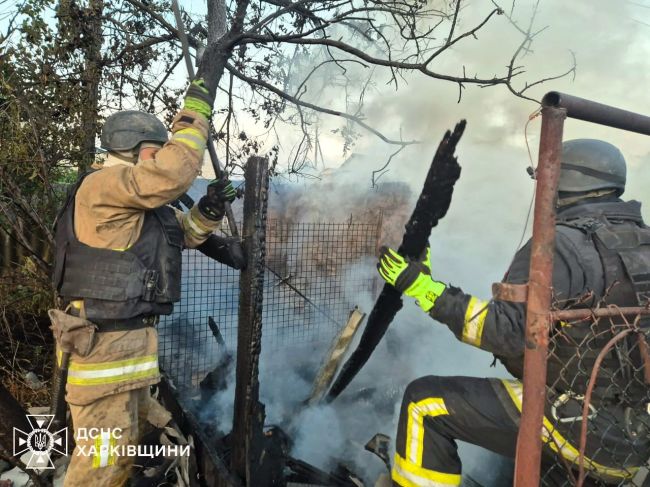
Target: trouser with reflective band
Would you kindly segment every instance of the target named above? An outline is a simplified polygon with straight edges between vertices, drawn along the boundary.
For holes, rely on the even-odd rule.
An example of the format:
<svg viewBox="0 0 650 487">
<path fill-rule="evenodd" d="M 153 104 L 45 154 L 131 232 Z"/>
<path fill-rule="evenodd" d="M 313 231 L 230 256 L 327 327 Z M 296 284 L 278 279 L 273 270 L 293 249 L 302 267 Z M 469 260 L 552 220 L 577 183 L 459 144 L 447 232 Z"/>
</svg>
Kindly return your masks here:
<svg viewBox="0 0 650 487">
<path fill-rule="evenodd" d="M 82 406 L 70 405 L 77 446 L 70 456 L 70 461 L 64 482 L 64 487 L 85 487 L 89 485 L 96 487 L 120 487 L 125 485 L 131 474 L 131 467 L 135 458 L 131 456 L 116 454 L 116 450 L 121 453 L 122 445 L 137 445 L 143 432 L 151 399 L 149 395 L 149 386 L 115 394 L 98 399 L 92 403 Z"/>
<path fill-rule="evenodd" d="M 584 466 L 592 482 L 584 485 L 619 485 L 633 478 L 641 465 L 645 464 L 650 456 L 650 441 L 648 437 L 648 427 L 635 436 L 630 434 L 624 406 L 612 403 L 599 403 L 589 410 Z M 559 482 L 549 467 L 570 465 L 574 471 L 578 471 L 580 437 L 582 424 L 583 397 L 572 394 L 559 394 L 548 392 L 543 421 L 542 440 L 546 456 L 543 470 L 542 485 L 567 486 L 573 485 L 565 474 L 565 482 Z M 523 390 L 521 382 L 516 380 L 502 380 L 502 387 L 508 395 L 505 401 L 510 400 L 519 413 L 522 408 Z M 643 408 L 640 413 L 647 417 L 647 412 Z"/>
<path fill-rule="evenodd" d="M 392 474 L 393 484 L 405 487 L 439 487 L 461 485 L 461 463 L 457 453 L 456 439 L 477 445 L 507 456 L 514 456 L 517 433 L 517 425 L 514 418 L 503 408 L 494 391 L 493 383 L 497 380 L 462 377 L 445 377 L 427 376 L 416 380 L 407 387 L 401 407 L 396 443 L 396 452 Z"/>
<path fill-rule="evenodd" d="M 393 484 L 404 487 L 439 487 L 461 485 L 461 464 L 457 451 L 457 439 L 488 449 L 504 456 L 513 458 L 515 454 L 520 413 L 521 385 L 519 381 L 509 381 L 464 377 L 446 377 L 428 376 L 416 380 L 407 387 L 401 408 L 396 443 L 396 452 L 392 474 Z M 576 462 L 577 448 L 557 430 L 553 428 L 550 419 L 544 418 L 546 428 L 542 439 L 545 446 L 545 455 L 549 458 L 559 453 L 571 464 Z M 587 458 L 585 464 L 591 476 L 608 479 L 616 484 L 634 475 L 636 468 L 609 467 Z M 545 483 L 542 477 L 542 485 L 559 485 L 555 483 Z M 619 449 L 626 446 L 619 443 Z"/>
<path fill-rule="evenodd" d="M 94 346 L 88 355 L 83 357 L 73 353 L 70 362 L 66 392 L 66 399 L 69 404 L 81 406 L 92 403 L 101 398 L 132 389 L 138 389 L 155 384 L 159 381 L 157 332 L 153 326 L 134 330 L 97 333 Z"/>
</svg>

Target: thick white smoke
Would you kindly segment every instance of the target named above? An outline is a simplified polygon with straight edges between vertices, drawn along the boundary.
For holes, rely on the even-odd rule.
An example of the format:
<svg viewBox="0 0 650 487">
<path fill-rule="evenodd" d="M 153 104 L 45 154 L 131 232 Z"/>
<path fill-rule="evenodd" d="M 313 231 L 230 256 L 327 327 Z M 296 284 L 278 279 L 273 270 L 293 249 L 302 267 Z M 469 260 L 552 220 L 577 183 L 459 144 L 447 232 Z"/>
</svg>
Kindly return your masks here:
<svg viewBox="0 0 650 487">
<path fill-rule="evenodd" d="M 389 135 L 403 133 L 407 139 L 419 139 L 423 143 L 405 149 L 393 161 L 382 182 L 405 183 L 411 190 L 409 213 L 436 146 L 445 130 L 462 118 L 468 119 L 467 131 L 457 148 L 463 171 L 449 212 L 431 236 L 433 276 L 483 298 L 489 298 L 490 284 L 501 279 L 524 232 L 533 185 L 525 170 L 530 163 L 523 129 L 536 104 L 516 98 L 505 89 L 466 88 L 461 103 L 456 103 L 459 87 L 417 75 L 407 76 L 407 88 L 397 92 L 379 82 L 366 98 L 366 121 Z M 295 416 L 311 387 L 311 381 L 328 344 L 264 352 L 261 363 L 261 400 L 266 403 L 268 420 L 291 426 L 295 455 L 326 469 L 341 459 L 352 460 L 368 478 L 382 471 L 382 463 L 360 447 L 377 431 L 395 437 L 399 392 L 390 411 L 378 411 L 382 393 L 404 388 L 409 381 L 423 375 L 505 376 L 503 367 L 490 368 L 491 355 L 458 342 L 444 326 L 433 321 L 408 300 L 381 344 L 348 392 L 368 387 L 376 388 L 376 394 L 352 404 L 342 400 L 330 405 L 305 409 Z M 650 41 L 647 35 L 648 9 L 632 2 L 544 0 L 538 15 L 538 26 L 551 26 L 536 39 L 532 52 L 524 59 L 529 80 L 560 72 L 571 63 L 571 49 L 577 57 L 576 79 L 567 78 L 539 85 L 529 94 L 538 99 L 546 91 L 557 90 L 650 115 L 650 102 L 646 93 L 650 80 Z M 366 134 L 356 143 L 360 161 L 335 184 L 300 182 L 311 201 L 299 219 L 337 220 L 339 216 L 349 214 L 351 186 L 356 196 L 370 190 L 370 171 L 383 165 L 393 148 Z M 566 123 L 565 139 L 584 137 L 604 138 L 619 146 L 628 159 L 630 174 L 626 197 L 644 200 L 649 182 L 650 151 L 646 137 L 571 120 Z M 468 73 L 505 63 L 504 54 L 520 40 L 497 23 L 483 31 L 474 45 L 453 51 L 442 60 L 444 68 L 469 66 Z M 483 450 L 463 446 L 460 452 L 466 471 L 487 487 L 494 469 L 484 467 L 495 460 Z M 226 432 L 232 413 L 232 386 L 207 410 L 220 413 L 215 418 Z M 336 167 L 342 162 L 340 144 L 333 134 L 322 139 L 326 165 Z M 539 117 L 529 123 L 528 138 L 533 160 L 536 164 L 540 124 Z M 534 1 L 515 3 L 522 23 Z M 373 303 L 372 296 L 360 296 L 354 301 L 368 313 Z M 352 263 L 357 271 L 369 275 L 375 272 L 370 262 Z M 387 244 L 398 245 L 399 233 L 386 234 Z M 471 3 L 465 13 L 481 12 Z M 643 213 L 650 219 L 647 203 Z"/>
</svg>

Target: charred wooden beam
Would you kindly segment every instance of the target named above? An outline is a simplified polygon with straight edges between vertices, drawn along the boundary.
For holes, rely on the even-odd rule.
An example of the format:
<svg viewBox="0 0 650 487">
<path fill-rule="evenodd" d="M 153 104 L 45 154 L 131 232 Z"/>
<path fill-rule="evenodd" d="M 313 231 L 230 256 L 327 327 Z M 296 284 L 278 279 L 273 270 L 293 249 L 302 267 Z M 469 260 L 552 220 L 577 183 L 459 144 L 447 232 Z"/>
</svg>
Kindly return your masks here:
<svg viewBox="0 0 650 487">
<path fill-rule="evenodd" d="M 226 464 L 222 459 L 223 454 L 216 449 L 214 439 L 205 434 L 205 428 L 188 408 L 184 408 L 178 401 L 179 393 L 165 378 L 159 383 L 160 397 L 165 407 L 170 411 L 175 422 L 186 437 L 192 436 L 194 443 L 194 448 L 198 466 L 199 483 L 203 487 L 243 487 L 242 483 L 231 473 Z"/>
<path fill-rule="evenodd" d="M 338 333 L 329 350 L 325 360 L 314 382 L 311 394 L 307 401 L 308 404 L 316 404 L 320 401 L 331 385 L 337 371 L 354 339 L 355 335 L 366 315 L 355 307 L 350 313 L 347 323 Z"/>
<path fill-rule="evenodd" d="M 263 437 L 264 409 L 259 400 L 259 360 L 261 349 L 262 327 L 262 310 L 266 244 L 266 230 L 268 179 L 268 160 L 260 157 L 252 157 L 248 160 L 245 172 L 246 187 L 244 200 L 243 233 L 244 248 L 248 263 L 247 268 L 240 273 L 240 289 L 235 394 L 231 465 L 233 472 L 249 486 L 262 487 L 268 484 L 262 479 L 258 479 L 256 474 L 260 459 L 255 457 L 262 454 L 263 450 L 259 443 Z"/>
<path fill-rule="evenodd" d="M 418 259 L 426 247 L 431 231 L 446 214 L 450 206 L 454 185 L 460 175 L 460 167 L 455 156 L 455 148 L 465 129 L 466 121 L 462 119 L 456 126 L 453 132 L 447 131 L 436 152 L 425 180 L 423 188 L 414 210 L 405 228 L 403 239 L 398 251 L 402 255 L 412 259 Z M 367 361 L 385 333 L 395 316 L 402 306 L 401 294 L 391 285 L 385 284 L 381 293 L 369 317 L 357 348 L 345 364 L 327 396 L 328 401 L 335 399 L 348 385 Z"/>
</svg>

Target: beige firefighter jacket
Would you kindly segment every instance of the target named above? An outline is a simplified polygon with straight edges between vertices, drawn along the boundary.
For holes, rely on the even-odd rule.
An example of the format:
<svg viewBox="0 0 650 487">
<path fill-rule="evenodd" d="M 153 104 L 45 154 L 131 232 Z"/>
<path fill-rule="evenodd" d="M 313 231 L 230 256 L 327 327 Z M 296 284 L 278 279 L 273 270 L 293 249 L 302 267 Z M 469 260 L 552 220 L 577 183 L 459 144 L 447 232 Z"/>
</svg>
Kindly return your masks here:
<svg viewBox="0 0 650 487">
<path fill-rule="evenodd" d="M 92 247 L 126 250 L 138 240 L 143 223 L 145 211 L 169 204 L 188 190 L 195 178 L 199 175 L 207 138 L 208 123 L 202 115 L 182 109 L 174 120 L 171 140 L 155 153 L 154 158 L 132 164 L 115 154 L 110 154 L 105 162 L 94 166 L 98 171 L 88 175 L 76 193 L 74 221 L 76 237 L 83 243 Z M 159 381 L 157 331 L 152 326 L 137 330 L 96 333 L 93 346 L 89 354 L 83 357 L 74 352 L 71 356 L 66 394 L 67 402 L 76 405 L 87 405 L 101 397 L 154 384 Z M 200 245 L 219 224 L 203 217 L 196 207 L 185 213 L 177 211 L 177 217 L 185 235 L 185 246 L 192 248 Z M 74 306 L 82 312 L 83 302 L 74 302 Z"/>
</svg>

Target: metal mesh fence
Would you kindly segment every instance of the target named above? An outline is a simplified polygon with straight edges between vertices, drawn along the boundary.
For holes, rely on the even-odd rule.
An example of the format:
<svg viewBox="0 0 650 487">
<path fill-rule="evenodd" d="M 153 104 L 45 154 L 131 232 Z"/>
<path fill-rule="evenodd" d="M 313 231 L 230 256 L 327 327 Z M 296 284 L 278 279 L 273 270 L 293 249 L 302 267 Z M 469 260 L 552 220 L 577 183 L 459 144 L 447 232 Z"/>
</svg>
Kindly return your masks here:
<svg viewBox="0 0 650 487">
<path fill-rule="evenodd" d="M 310 223 L 269 220 L 267 231 L 267 249 L 264 291 L 263 332 L 263 347 L 280 348 L 284 345 L 330 340 L 345 323 L 351 310 L 355 305 L 355 296 L 373 289 L 378 283 L 355 270 L 364 259 L 375 256 L 381 222 L 363 223 L 351 221 L 344 223 Z M 160 358 L 162 367 L 178 388 L 182 390 L 196 386 L 217 363 L 224 347 L 231 352 L 236 348 L 239 290 L 239 272 L 212 260 L 192 249 L 184 252 L 181 302 L 176 305 L 173 314 L 162 319 L 159 326 Z M 216 327 L 224 340 L 221 346 L 214 331 Z"/>
<path fill-rule="evenodd" d="M 624 485 L 637 486 L 648 485 L 645 481 L 650 453 L 650 423 L 649 362 L 645 332 L 647 323 L 639 316 L 625 318 L 618 308 L 600 308 L 600 311 L 611 310 L 614 316 L 598 316 L 598 308 L 589 312 L 592 317 L 562 321 L 553 327 L 549 348 L 547 381 L 548 391 L 546 402 L 543 437 L 544 445 L 542 465 L 541 486 L 612 486 Z"/>
</svg>

